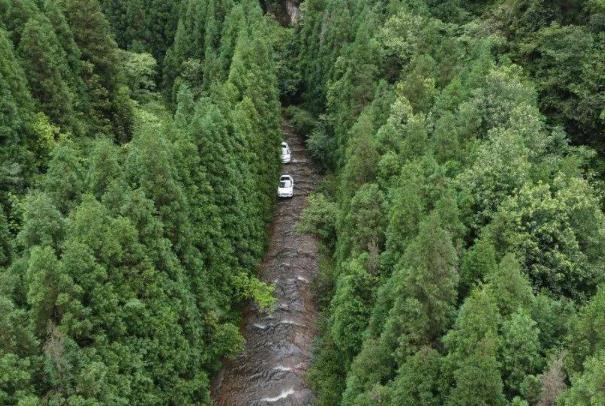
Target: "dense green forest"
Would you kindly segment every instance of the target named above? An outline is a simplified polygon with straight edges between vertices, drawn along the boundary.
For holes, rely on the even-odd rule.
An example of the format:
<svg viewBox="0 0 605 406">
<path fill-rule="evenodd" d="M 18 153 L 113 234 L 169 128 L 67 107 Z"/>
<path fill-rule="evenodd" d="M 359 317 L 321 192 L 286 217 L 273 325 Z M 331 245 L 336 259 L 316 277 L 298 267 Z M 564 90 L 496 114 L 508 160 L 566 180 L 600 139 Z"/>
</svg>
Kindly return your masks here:
<svg viewBox="0 0 605 406">
<path fill-rule="evenodd" d="M 272 288 L 256 278 L 273 209 L 275 180 L 279 173 L 280 105 L 290 105 L 285 115 L 307 137 L 307 146 L 326 176 L 298 228 L 318 235 L 322 245 L 321 271 L 314 283 L 321 314 L 314 364 L 309 376 L 320 405 L 605 405 L 605 140 L 605 1 L 597 0 L 304 0 L 298 25 L 285 29 L 271 11 L 280 9 L 278 0 L 0 0 L 0 405 L 210 404 L 210 382 L 224 359 L 240 354 L 244 342 L 239 330 L 242 305 L 251 299 L 264 309 L 273 307 Z"/>
<path fill-rule="evenodd" d="M 0 5 L 0 183 L 0 405 L 209 404 L 209 381 L 221 366 L 220 359 L 238 354 L 244 342 L 238 330 L 240 305 L 251 298 L 264 308 L 272 305 L 271 288 L 258 280 L 254 274 L 266 246 L 266 225 L 274 204 L 274 183 L 279 167 L 280 115 L 277 46 L 284 30 L 265 15 L 257 1 L 204 0 L 196 1 L 1 0 Z"/>
<path fill-rule="evenodd" d="M 303 19 L 295 34 L 301 82 L 300 94 L 303 109 L 291 108 L 291 115 L 300 128 L 312 129 L 308 147 L 329 174 L 320 194 L 315 195 L 299 228 L 316 233 L 323 240 L 324 254 L 321 274 L 316 283 L 322 311 L 321 330 L 311 377 L 321 405 L 605 405 L 605 289 L 598 289 L 605 279 L 605 218 L 603 214 L 603 170 L 605 123 L 605 1 L 494 0 L 490 1 L 455 0 L 362 1 L 306 0 L 302 5 Z"/>
</svg>

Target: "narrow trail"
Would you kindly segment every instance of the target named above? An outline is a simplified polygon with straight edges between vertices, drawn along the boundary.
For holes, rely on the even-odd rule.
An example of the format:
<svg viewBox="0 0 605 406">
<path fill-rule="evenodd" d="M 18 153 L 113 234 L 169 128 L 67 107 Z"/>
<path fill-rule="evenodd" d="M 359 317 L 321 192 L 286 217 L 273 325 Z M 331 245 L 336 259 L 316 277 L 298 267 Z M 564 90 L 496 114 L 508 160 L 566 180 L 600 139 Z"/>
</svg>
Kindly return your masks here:
<svg viewBox="0 0 605 406">
<path fill-rule="evenodd" d="M 290 405 L 310 405 L 314 398 L 304 377 L 310 365 L 313 339 L 315 335 L 315 321 L 316 313 L 309 285 L 317 270 L 317 244 L 312 236 L 296 234 L 295 227 L 307 203 L 307 198 L 321 179 L 305 150 L 303 138 L 295 134 L 292 128 L 284 121 L 283 131 L 292 153 L 292 162 L 283 166 L 282 173 L 291 175 L 294 179 L 294 198 L 279 201 L 271 228 L 271 240 L 269 249 L 262 266 L 262 279 L 276 285 L 277 309 L 271 314 L 262 313 L 253 305 L 246 310 L 243 332 L 246 339 L 245 353 L 227 364 L 215 381 L 213 395 L 216 405 L 221 406 Z"/>
</svg>

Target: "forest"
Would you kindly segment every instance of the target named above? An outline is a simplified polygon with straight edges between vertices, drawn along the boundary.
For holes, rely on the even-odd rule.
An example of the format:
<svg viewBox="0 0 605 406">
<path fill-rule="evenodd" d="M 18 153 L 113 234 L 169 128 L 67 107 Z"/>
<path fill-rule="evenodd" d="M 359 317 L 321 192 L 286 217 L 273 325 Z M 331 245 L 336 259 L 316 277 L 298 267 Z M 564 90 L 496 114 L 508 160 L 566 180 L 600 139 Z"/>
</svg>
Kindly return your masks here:
<svg viewBox="0 0 605 406">
<path fill-rule="evenodd" d="M 240 331 L 243 305 L 249 302 L 269 311 L 274 306 L 273 287 L 257 277 L 276 201 L 275 180 L 279 177 L 282 116 L 307 138 L 307 148 L 325 175 L 297 228 L 318 237 L 321 246 L 320 273 L 312 284 L 320 314 L 313 364 L 308 376 L 319 405 L 559 405 L 605 405 L 605 0 L 303 0 L 297 23 L 286 25 L 281 0 L 0 0 L 0 405 L 211 405 L 211 383 L 225 361 L 241 354 L 245 340 Z"/>
<path fill-rule="evenodd" d="M 240 303 L 251 299 L 266 307 L 272 306 L 272 288 L 258 280 L 254 271 L 265 250 L 266 226 L 274 204 L 273 184 L 279 168 L 280 110 L 275 47 L 282 29 L 265 16 L 256 1 L 148 1 L 46 0 L 1 0 L 0 5 L 0 140 L 2 144 L 0 240 L 0 405 L 54 405 L 209 404 L 209 381 L 220 367 L 222 358 L 239 353 L 243 342 L 238 328 Z"/>
<path fill-rule="evenodd" d="M 310 377 L 320 405 L 605 405 L 605 287 L 605 219 L 603 213 L 603 178 L 605 119 L 605 1 L 496 0 L 490 1 L 456 0 L 360 1 L 305 0 L 295 42 L 300 73 L 300 108 L 291 108 L 293 119 L 310 133 L 308 147 L 329 174 L 298 227 L 316 234 L 323 242 L 322 271 L 315 284 L 322 309 L 321 332 Z"/>
</svg>

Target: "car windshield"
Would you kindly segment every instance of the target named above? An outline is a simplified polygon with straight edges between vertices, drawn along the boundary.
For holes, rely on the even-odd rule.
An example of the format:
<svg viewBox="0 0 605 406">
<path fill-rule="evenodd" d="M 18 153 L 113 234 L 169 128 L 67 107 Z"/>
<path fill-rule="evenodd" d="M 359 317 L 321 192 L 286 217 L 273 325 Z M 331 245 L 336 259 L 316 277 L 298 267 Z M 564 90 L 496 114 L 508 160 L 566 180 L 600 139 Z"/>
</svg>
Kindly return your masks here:
<svg viewBox="0 0 605 406">
<path fill-rule="evenodd" d="M 280 181 L 280 188 L 286 188 L 291 186 L 290 183 L 291 182 L 287 180 L 285 181 Z"/>
</svg>

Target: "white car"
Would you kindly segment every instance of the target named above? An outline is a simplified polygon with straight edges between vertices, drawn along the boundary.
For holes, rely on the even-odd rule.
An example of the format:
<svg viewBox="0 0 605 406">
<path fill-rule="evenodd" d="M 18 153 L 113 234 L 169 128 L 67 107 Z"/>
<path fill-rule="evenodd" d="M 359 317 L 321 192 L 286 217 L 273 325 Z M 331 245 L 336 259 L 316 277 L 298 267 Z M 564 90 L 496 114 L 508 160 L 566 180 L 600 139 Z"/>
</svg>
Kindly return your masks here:
<svg viewBox="0 0 605 406">
<path fill-rule="evenodd" d="M 294 183 L 293 178 L 288 175 L 281 175 L 278 188 L 278 197 L 283 198 L 289 198 L 293 197 Z"/>
<path fill-rule="evenodd" d="M 282 141 L 281 146 L 281 159 L 282 163 L 290 163 L 291 159 L 291 152 L 289 147 L 287 143 Z"/>
</svg>

